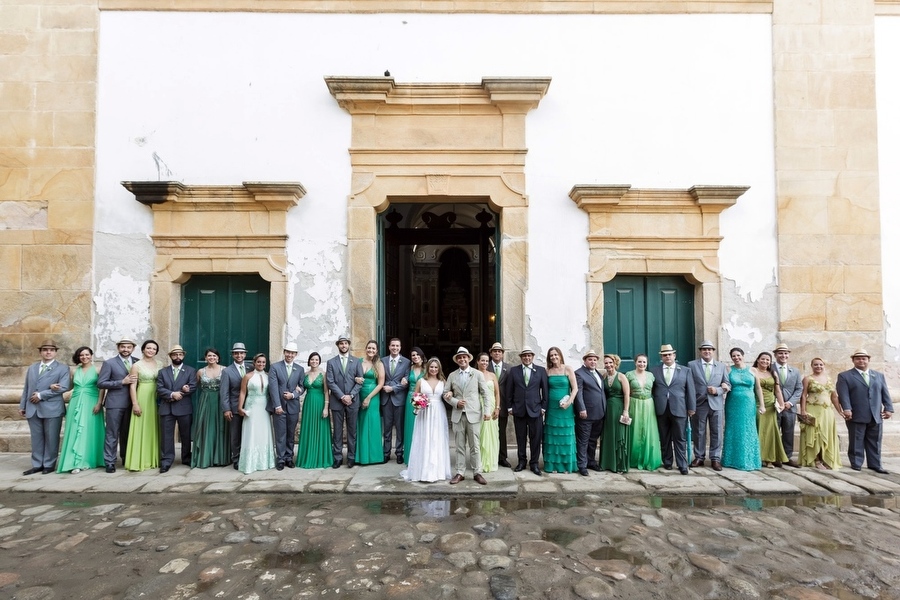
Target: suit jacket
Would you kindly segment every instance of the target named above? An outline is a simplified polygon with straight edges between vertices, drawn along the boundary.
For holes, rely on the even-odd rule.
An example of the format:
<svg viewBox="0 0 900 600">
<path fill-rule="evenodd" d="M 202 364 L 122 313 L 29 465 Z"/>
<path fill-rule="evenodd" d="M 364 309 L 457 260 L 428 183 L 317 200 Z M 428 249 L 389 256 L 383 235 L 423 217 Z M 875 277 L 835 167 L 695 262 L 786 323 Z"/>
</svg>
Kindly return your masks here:
<svg viewBox="0 0 900 600">
<path fill-rule="evenodd" d="M 390 372 L 390 364 L 391 358 L 389 354 L 381 359 L 384 368 L 385 376 L 384 386 L 392 386 L 393 391 L 389 393 L 384 391 L 380 392 L 381 399 L 380 400 L 382 406 L 387 405 L 389 401 L 393 406 L 401 406 L 405 403 L 409 386 L 408 381 L 406 385 L 400 384 L 403 378 L 408 378 L 411 365 L 410 360 L 399 355 L 393 376 Z"/>
<path fill-rule="evenodd" d="M 676 363 L 670 384 L 666 385 L 662 363 L 650 369 L 655 378 L 652 389 L 653 396 L 657 415 L 663 415 L 667 406 L 674 417 L 687 417 L 687 411 L 696 411 L 696 395 L 693 376 L 688 368 Z"/>
<path fill-rule="evenodd" d="M 792 404 L 790 411 L 795 413 L 799 413 L 800 398 L 802 391 L 802 375 L 800 371 L 788 365 L 785 379 L 781 378 L 780 366 L 776 363 L 774 367 L 779 378 L 784 402 L 791 402 Z"/>
<path fill-rule="evenodd" d="M 840 373 L 837 379 L 836 388 L 839 400 L 843 409 L 852 411 L 851 421 L 859 423 L 882 422 L 881 411 L 893 412 L 893 408 L 887 385 L 883 373 L 869 369 L 869 385 L 867 386 L 862 375 L 855 368 Z"/>
<path fill-rule="evenodd" d="M 160 369 L 157 375 L 157 398 L 160 416 L 170 415 L 179 416 L 193 414 L 192 403 L 192 398 L 197 386 L 197 373 L 194 368 L 182 363 L 177 379 L 175 379 L 172 364 Z M 176 401 L 172 399 L 172 392 L 182 392 L 182 398 Z M 185 385 L 189 385 L 189 392 L 185 393 L 181 390 Z"/>
<path fill-rule="evenodd" d="M 728 374 L 726 365 L 719 361 L 713 361 L 711 367 L 709 380 L 706 379 L 703 360 L 697 359 L 689 362 L 688 367 L 691 373 L 696 394 L 696 403 L 699 404 L 705 400 L 708 404 L 710 409 L 715 410 L 722 410 L 724 407 L 724 391 L 722 387 L 723 382 L 728 382 Z M 712 386 L 716 388 L 716 395 L 707 393 L 707 386 Z"/>
<path fill-rule="evenodd" d="M 33 364 L 26 371 L 25 385 L 21 396 L 19 408 L 25 411 L 26 417 L 51 418 L 60 417 L 65 414 L 65 406 L 62 395 L 70 388 L 70 369 L 55 359 L 44 372 L 40 374 L 41 360 Z M 39 392 L 40 400 L 37 404 L 29 401 L 34 392 Z M 54 384 L 58 384 L 61 389 L 54 391 L 49 388 Z"/>
<path fill-rule="evenodd" d="M 505 389 L 504 389 L 509 372 L 512 367 L 510 364 L 505 361 L 501 363 L 501 371 L 498 379 L 498 383 L 500 395 L 500 415 L 505 416 L 508 412 L 508 408 L 506 399 Z M 492 359 L 489 364 L 488 369 L 493 372 L 494 368 L 494 364 Z"/>
<path fill-rule="evenodd" d="M 603 376 L 596 370 L 597 374 L 600 378 L 600 383 L 587 367 L 583 366 L 575 371 L 577 386 L 577 391 L 574 402 L 575 413 L 586 411 L 587 415 L 586 420 L 597 421 L 605 418 L 607 403 L 603 380 Z"/>
<path fill-rule="evenodd" d="M 345 395 L 351 395 L 353 403 L 359 403 L 359 395 L 361 384 L 356 382 L 354 378 L 363 376 L 362 361 L 358 358 L 348 354 L 346 371 L 342 372 L 341 357 L 338 355 L 328 360 L 326 366 L 326 384 L 330 392 L 329 408 L 339 409 L 344 406 L 340 399 Z"/>
<path fill-rule="evenodd" d="M 241 383 L 243 377 L 234 362 L 222 370 L 219 393 L 220 403 L 220 408 L 223 413 L 230 411 L 236 415 L 238 409 Z M 245 374 L 250 371 L 245 369 Z"/>
<path fill-rule="evenodd" d="M 299 398 L 306 390 L 302 387 L 305 371 L 301 364 L 293 363 L 290 377 L 288 377 L 286 364 L 283 360 L 272 364 L 269 373 L 267 410 L 272 413 L 280 406 L 288 414 L 299 414 L 300 408 Z M 285 401 L 281 395 L 287 391 L 292 393 L 292 399 Z M 297 386 L 301 386 L 301 391 L 297 391 Z"/>
<path fill-rule="evenodd" d="M 452 393 L 452 398 L 448 403 L 452 408 L 451 419 L 453 423 L 459 423 L 464 412 L 468 422 L 474 424 L 483 420 L 483 412 L 487 395 L 484 377 L 482 373 L 470 365 L 469 375 L 464 382 L 462 372 L 458 369 L 450 374 L 445 384 L 444 391 Z M 457 405 L 462 399 L 465 403 L 465 410 L 461 409 Z"/>
<path fill-rule="evenodd" d="M 547 373 L 543 367 L 532 365 L 533 369 L 527 387 L 524 378 L 523 364 L 511 368 L 506 380 L 505 387 L 506 402 L 508 409 L 512 409 L 513 417 L 542 417 L 542 411 L 547 411 L 549 388 Z"/>
<path fill-rule="evenodd" d="M 122 381 L 130 372 L 131 367 L 137 361 L 133 356 L 129 356 L 124 362 L 119 354 L 103 362 L 98 376 L 97 387 L 107 390 L 104 406 L 109 409 L 131 409 L 130 386 L 122 386 Z M 125 367 L 125 361 L 129 366 Z"/>
</svg>

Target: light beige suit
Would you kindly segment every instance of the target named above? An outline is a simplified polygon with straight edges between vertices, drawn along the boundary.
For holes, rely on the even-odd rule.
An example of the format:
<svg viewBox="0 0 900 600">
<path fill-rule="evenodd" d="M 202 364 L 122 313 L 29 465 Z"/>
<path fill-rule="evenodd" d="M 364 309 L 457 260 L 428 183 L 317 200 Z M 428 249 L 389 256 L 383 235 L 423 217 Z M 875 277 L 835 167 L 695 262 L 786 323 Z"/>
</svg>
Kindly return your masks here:
<svg viewBox="0 0 900 600">
<path fill-rule="evenodd" d="M 468 376 L 463 375 L 462 371 L 457 370 L 450 374 L 444 389 L 452 394 L 452 398 L 448 402 L 452 408 L 451 420 L 453 424 L 456 448 L 456 473 L 464 474 L 467 467 L 467 454 L 466 447 L 468 443 L 468 458 L 475 474 L 481 474 L 482 466 L 480 451 L 480 430 L 483 419 L 484 399 L 487 395 L 484 378 L 481 372 L 470 366 L 468 370 Z M 460 402 L 464 402 L 464 407 L 459 407 Z"/>
</svg>

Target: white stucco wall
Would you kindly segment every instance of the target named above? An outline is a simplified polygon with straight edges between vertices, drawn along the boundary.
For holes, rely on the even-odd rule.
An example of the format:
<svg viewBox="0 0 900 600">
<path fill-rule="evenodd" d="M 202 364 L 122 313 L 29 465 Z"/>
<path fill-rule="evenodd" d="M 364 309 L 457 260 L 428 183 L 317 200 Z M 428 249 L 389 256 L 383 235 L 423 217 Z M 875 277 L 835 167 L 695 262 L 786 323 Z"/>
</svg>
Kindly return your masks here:
<svg viewBox="0 0 900 600">
<path fill-rule="evenodd" d="M 330 75 L 377 76 L 388 68 L 398 82 L 479 82 L 483 76 L 552 76 L 549 93 L 527 120 L 527 190 L 530 200 L 530 286 L 526 299 L 530 322 L 526 330 L 541 352 L 557 344 L 574 360 L 586 345 L 587 216 L 566 196 L 574 184 L 611 183 L 651 188 L 715 184 L 750 185 L 751 189 L 722 218 L 721 272 L 735 284 L 726 304 L 759 300 L 766 285 L 772 283 L 776 264 L 772 95 L 771 22 L 768 15 L 588 16 L 211 14 L 102 12 L 100 31 L 97 141 L 96 292 L 101 302 L 115 267 L 119 276 L 145 276 L 151 260 L 143 243 L 132 268 L 104 261 L 125 240 L 151 233 L 151 213 L 118 184 L 123 180 L 177 180 L 192 184 L 236 184 L 242 181 L 301 181 L 309 193 L 289 215 L 290 231 L 303 232 L 288 243 L 293 280 L 314 286 L 298 300 L 286 332 L 330 353 L 335 334 L 347 331 L 347 309 L 342 307 L 349 165 L 350 119 L 329 94 L 322 77 Z M 119 286 L 115 293 L 134 296 L 126 304 L 150 304 L 146 289 Z"/>
</svg>

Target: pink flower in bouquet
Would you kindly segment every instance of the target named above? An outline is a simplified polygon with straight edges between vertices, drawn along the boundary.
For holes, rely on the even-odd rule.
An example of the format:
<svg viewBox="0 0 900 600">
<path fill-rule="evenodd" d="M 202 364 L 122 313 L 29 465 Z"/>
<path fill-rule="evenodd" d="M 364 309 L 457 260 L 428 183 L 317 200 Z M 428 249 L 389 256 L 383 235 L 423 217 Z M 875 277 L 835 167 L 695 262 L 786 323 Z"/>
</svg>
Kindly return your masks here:
<svg viewBox="0 0 900 600">
<path fill-rule="evenodd" d="M 419 410 L 426 408 L 429 404 L 429 400 L 427 395 L 421 392 L 415 392 L 412 397 L 412 403 L 414 407 L 414 414 L 417 414 Z"/>
</svg>

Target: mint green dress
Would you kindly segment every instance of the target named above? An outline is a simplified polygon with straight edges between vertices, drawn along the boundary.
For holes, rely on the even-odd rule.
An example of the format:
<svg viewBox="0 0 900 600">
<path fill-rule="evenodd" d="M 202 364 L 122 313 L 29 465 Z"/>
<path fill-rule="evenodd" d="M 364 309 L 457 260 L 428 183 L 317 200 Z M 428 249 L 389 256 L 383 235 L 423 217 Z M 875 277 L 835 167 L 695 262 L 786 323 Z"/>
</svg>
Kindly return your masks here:
<svg viewBox="0 0 900 600">
<path fill-rule="evenodd" d="M 86 371 L 80 367 L 74 369 L 73 391 L 66 410 L 64 435 L 56 472 L 69 472 L 75 469 L 87 469 L 104 466 L 103 451 L 105 435 L 104 415 L 102 411 L 95 415 L 93 409 L 99 399 L 99 390 L 96 385 L 99 373 L 91 366 Z"/>
<path fill-rule="evenodd" d="M 570 388 L 570 381 L 566 374 L 548 375 L 549 392 L 548 405 L 544 428 L 543 453 L 544 470 L 548 472 L 568 473 L 577 471 L 574 404 L 570 404 L 566 409 L 560 408 L 559 402 L 566 395 L 575 393 Z"/>
<path fill-rule="evenodd" d="M 631 392 L 629 413 L 632 419 L 631 436 L 630 467 L 641 470 L 654 470 L 662 466 L 661 446 L 654 402 L 651 392 L 655 377 L 648 371 L 644 371 L 644 385 L 639 384 L 636 371 L 632 370 L 625 374 L 629 383 Z"/>
<path fill-rule="evenodd" d="M 407 465 L 409 464 L 409 453 L 412 446 L 412 439 L 415 422 L 415 417 L 414 408 L 412 404 L 412 398 L 418 380 L 422 378 L 424 370 L 417 375 L 411 367 L 408 377 L 409 386 L 406 401 L 404 419 L 404 459 Z"/>
<path fill-rule="evenodd" d="M 364 374 L 364 382 L 361 387 L 360 396 L 360 403 L 356 452 L 356 463 L 361 465 L 372 464 L 380 464 L 384 462 L 383 449 L 382 445 L 383 441 L 382 425 L 380 411 L 380 399 L 377 394 L 371 399 L 368 408 L 362 407 L 362 402 L 377 386 L 377 373 L 373 367 Z"/>
<path fill-rule="evenodd" d="M 156 383 L 159 366 L 148 366 L 143 362 L 137 363 L 138 380 L 136 390 L 136 399 L 142 415 L 138 416 L 132 412 L 131 417 L 124 464 L 125 468 L 130 471 L 140 471 L 159 467 L 160 454 L 158 409 L 156 391 Z"/>
</svg>

